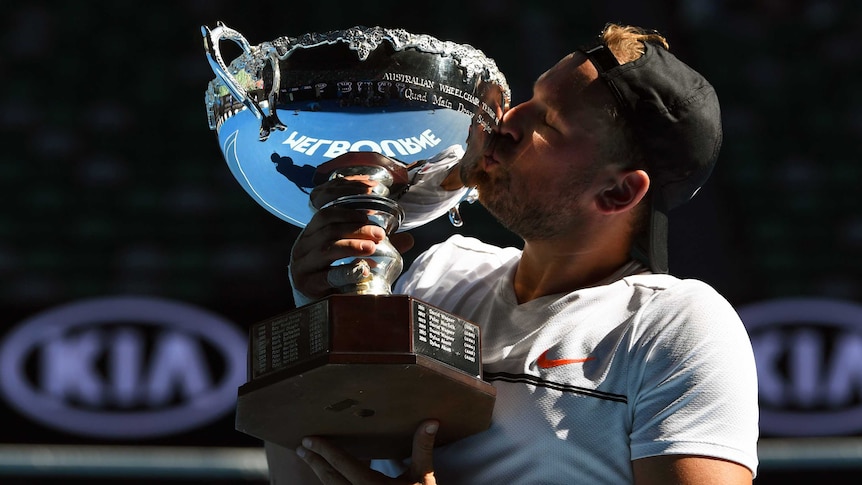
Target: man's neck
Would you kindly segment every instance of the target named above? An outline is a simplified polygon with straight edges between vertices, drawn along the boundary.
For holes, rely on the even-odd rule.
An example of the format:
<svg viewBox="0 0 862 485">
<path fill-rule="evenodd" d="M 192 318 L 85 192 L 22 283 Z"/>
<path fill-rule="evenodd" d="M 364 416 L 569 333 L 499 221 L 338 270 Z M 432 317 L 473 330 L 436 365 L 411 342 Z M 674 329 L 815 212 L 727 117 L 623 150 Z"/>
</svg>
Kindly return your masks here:
<svg viewBox="0 0 862 485">
<path fill-rule="evenodd" d="M 611 243 L 589 246 L 568 243 L 563 244 L 552 240 L 525 242 L 523 253 L 514 277 L 514 290 L 519 303 L 524 303 L 540 297 L 553 294 L 566 293 L 598 284 L 609 277 L 621 267 L 630 261 L 628 250 L 628 243 Z"/>
</svg>

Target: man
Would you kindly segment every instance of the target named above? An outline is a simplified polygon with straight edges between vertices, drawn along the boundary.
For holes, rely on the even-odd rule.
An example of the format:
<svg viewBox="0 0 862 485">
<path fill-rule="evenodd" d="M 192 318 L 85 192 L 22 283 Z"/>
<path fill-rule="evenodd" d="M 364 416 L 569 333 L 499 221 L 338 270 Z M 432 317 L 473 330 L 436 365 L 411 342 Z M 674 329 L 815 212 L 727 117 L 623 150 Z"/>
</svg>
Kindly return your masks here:
<svg viewBox="0 0 862 485">
<path fill-rule="evenodd" d="M 498 389 L 491 429 L 434 450 L 434 434 L 441 424 L 431 419 L 417 429 L 410 466 L 387 470 L 392 480 L 356 461 L 322 438 L 310 437 L 295 451 L 267 445 L 272 481 L 280 485 L 311 470 L 323 483 L 522 484 L 628 483 L 655 484 L 751 483 L 757 466 L 757 388 L 753 352 L 743 325 L 729 303 L 706 284 L 667 275 L 667 211 L 691 198 L 709 176 L 722 141 L 718 101 L 709 82 L 669 53 L 664 37 L 637 28 L 609 25 L 597 41 L 562 59 L 536 81 L 532 98 L 506 112 L 499 129 L 481 157 L 461 161 L 460 176 L 466 185 L 477 187 L 484 207 L 525 241 L 523 250 L 495 247 L 457 235 L 423 253 L 393 288 L 478 323 L 482 331 L 484 377 Z M 308 225 L 292 250 L 291 275 L 299 297 L 318 298 L 331 292 L 327 277 L 329 263 L 342 257 L 370 255 L 384 232 L 347 212 L 322 210 Z M 343 182 L 366 190 L 364 180 Z"/>
</svg>

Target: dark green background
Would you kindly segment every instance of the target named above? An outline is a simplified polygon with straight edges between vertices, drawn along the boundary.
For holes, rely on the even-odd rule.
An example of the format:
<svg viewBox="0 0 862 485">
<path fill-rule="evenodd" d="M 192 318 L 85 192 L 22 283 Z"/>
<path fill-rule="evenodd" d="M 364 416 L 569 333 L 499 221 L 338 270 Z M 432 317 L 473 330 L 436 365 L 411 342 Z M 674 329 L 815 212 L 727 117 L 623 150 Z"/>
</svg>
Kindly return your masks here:
<svg viewBox="0 0 862 485">
<path fill-rule="evenodd" d="M 860 148 L 862 98 L 857 87 L 862 56 L 862 4 L 851 1 L 678 1 L 540 2 L 445 0 L 412 3 L 384 1 L 251 2 L 205 1 L 166 2 L 78 1 L 17 1 L 3 2 L 0 25 L 0 335 L 26 317 L 61 304 L 87 298 L 121 294 L 155 295 L 201 305 L 245 326 L 293 306 L 286 271 L 289 249 L 298 230 L 257 206 L 231 177 L 207 124 L 203 97 L 207 82 L 214 77 L 205 59 L 200 27 L 223 21 L 255 44 L 283 36 L 361 25 L 395 27 L 475 46 L 495 60 L 512 87 L 514 103 L 528 99 L 533 79 L 612 20 L 659 29 L 668 37 L 672 50 L 712 81 L 722 101 L 725 139 L 718 165 L 710 182 L 689 205 L 676 210 L 671 217 L 671 272 L 708 281 L 737 306 L 778 297 L 819 296 L 862 302 L 862 214 Z M 465 226 L 459 231 L 502 244 L 519 244 L 503 231 L 477 205 L 464 207 Z M 415 231 L 418 245 L 407 258 L 456 230 L 443 219 Z"/>
<path fill-rule="evenodd" d="M 862 114 L 857 88 L 860 10 L 854 2 L 657 2 L 652 10 L 638 2 L 541 2 L 443 1 L 419 5 L 378 1 L 348 2 L 126 2 L 6 2 L 3 8 L 0 107 L 2 209 L 0 217 L 0 301 L 6 315 L 22 315 L 66 301 L 115 293 L 155 294 L 185 300 L 251 319 L 291 305 L 285 270 L 289 247 L 297 231 L 253 203 L 228 173 L 206 121 L 202 96 L 207 82 L 214 77 L 204 58 L 200 27 L 222 20 L 255 44 L 281 36 L 360 25 L 394 26 L 475 46 L 494 59 L 511 83 L 515 103 L 529 97 L 532 79 L 611 20 L 652 26 L 667 34 L 673 50 L 712 81 L 722 101 L 726 140 L 714 176 L 690 206 L 679 209 L 672 219 L 672 272 L 708 279 L 736 305 L 780 296 L 815 295 L 862 300 L 859 248 L 862 243 L 859 148 Z M 478 207 L 469 207 L 463 231 L 512 244 Z M 421 247 L 452 231 L 444 221 L 418 232 Z"/>
</svg>

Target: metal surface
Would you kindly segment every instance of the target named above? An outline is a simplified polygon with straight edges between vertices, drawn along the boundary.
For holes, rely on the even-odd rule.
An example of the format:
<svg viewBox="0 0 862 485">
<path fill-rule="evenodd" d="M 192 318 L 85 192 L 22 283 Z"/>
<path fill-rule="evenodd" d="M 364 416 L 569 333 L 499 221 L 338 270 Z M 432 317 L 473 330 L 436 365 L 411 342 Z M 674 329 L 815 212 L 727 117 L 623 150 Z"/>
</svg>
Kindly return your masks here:
<svg viewBox="0 0 862 485">
<path fill-rule="evenodd" d="M 253 46 L 238 32 L 222 24 L 212 29 L 202 27 L 207 58 L 216 76 L 209 84 L 204 97 L 209 127 L 217 133 L 221 150 L 234 177 L 255 201 L 278 217 L 302 228 L 314 214 L 307 201 L 316 167 L 346 152 L 375 151 L 414 168 L 411 174 L 411 186 L 422 180 L 423 162 L 454 152 L 460 153 L 446 168 L 451 169 L 468 147 L 468 137 L 475 146 L 486 142 L 481 133 L 488 133 L 497 125 L 510 100 L 509 87 L 493 60 L 469 45 L 441 41 L 430 36 L 397 29 L 356 27 L 344 30 L 284 37 Z M 436 185 L 404 192 L 402 201 L 406 214 L 400 230 L 416 227 L 445 214 L 463 200 L 469 188 L 447 191 Z M 228 64 L 222 57 L 219 43 L 230 40 L 240 46 L 243 53 Z M 420 204 L 410 200 L 420 194 Z M 436 191 L 437 197 L 426 197 Z"/>
</svg>

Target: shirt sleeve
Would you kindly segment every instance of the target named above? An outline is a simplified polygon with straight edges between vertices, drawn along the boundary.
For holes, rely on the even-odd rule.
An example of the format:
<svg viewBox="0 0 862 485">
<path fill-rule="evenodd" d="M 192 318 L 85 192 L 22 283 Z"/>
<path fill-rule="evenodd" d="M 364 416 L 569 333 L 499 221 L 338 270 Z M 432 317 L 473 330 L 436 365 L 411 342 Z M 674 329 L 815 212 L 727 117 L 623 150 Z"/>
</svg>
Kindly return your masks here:
<svg viewBox="0 0 862 485">
<path fill-rule="evenodd" d="M 632 459 L 669 454 L 701 455 L 724 459 L 742 464 L 756 474 L 757 462 L 758 412 L 756 367 L 749 337 L 738 315 L 726 300 L 706 284 L 692 280 L 685 280 L 667 289 L 657 291 L 651 302 L 643 307 L 636 320 L 631 350 L 633 367 L 629 376 L 630 395 L 637 397 L 631 401 L 633 421 L 631 440 Z"/>
</svg>

